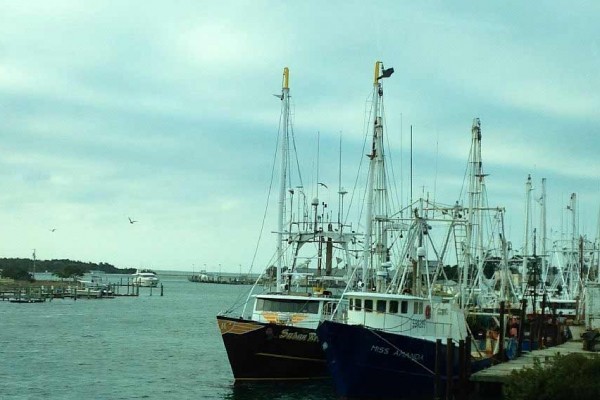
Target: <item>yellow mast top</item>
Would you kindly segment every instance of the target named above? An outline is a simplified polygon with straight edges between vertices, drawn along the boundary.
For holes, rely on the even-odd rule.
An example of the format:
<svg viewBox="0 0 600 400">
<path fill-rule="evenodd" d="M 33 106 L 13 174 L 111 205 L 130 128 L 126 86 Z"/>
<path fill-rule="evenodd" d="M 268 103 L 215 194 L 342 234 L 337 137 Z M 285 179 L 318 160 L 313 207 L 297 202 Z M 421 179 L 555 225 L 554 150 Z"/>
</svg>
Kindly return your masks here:
<svg viewBox="0 0 600 400">
<path fill-rule="evenodd" d="M 374 73 L 374 84 L 377 84 L 378 82 L 380 70 L 380 66 L 382 63 L 381 61 L 377 61 L 375 64 Z"/>
<path fill-rule="evenodd" d="M 283 77 L 284 75 L 283 84 L 283 89 L 287 89 L 289 88 L 288 83 L 289 85 L 289 71 L 288 67 L 286 67 L 284 68 Z"/>
</svg>

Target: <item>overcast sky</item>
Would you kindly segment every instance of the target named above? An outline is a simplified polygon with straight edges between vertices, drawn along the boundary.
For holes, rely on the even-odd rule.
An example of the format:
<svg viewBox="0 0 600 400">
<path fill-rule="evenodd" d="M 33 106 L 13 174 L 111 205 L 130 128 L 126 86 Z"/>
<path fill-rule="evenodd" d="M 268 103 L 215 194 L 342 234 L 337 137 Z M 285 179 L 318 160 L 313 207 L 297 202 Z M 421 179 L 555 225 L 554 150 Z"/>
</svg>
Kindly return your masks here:
<svg viewBox="0 0 600 400">
<path fill-rule="evenodd" d="M 34 248 L 39 259 L 65 258 L 131 267 L 178 270 L 206 269 L 236 272 L 250 266 L 263 217 L 280 117 L 280 103 L 272 94 L 280 93 L 283 67 L 290 67 L 294 131 L 311 182 L 319 142 L 319 180 L 337 188 L 340 135 L 342 139 L 343 179 L 349 187 L 362 156 L 365 105 L 372 88 L 373 64 L 379 59 L 396 73 L 384 83 L 388 139 L 405 167 L 411 125 L 413 130 L 413 189 L 450 204 L 459 197 L 467 161 L 473 118 L 481 118 L 484 167 L 490 204 L 507 207 L 507 233 L 512 243 L 522 243 L 526 177 L 531 174 L 538 198 L 542 177 L 547 179 L 549 225 L 555 234 L 567 225 L 570 194 L 577 193 L 578 231 L 592 239 L 597 236 L 600 191 L 600 3 L 594 1 L 453 1 L 449 2 L 365 1 L 16 1 L 0 0 L 0 257 L 31 257 Z M 259 255 L 257 265 L 269 259 L 274 238 Z M 266 233 L 275 228 L 269 218 Z M 406 167 L 397 174 L 406 180 Z"/>
</svg>

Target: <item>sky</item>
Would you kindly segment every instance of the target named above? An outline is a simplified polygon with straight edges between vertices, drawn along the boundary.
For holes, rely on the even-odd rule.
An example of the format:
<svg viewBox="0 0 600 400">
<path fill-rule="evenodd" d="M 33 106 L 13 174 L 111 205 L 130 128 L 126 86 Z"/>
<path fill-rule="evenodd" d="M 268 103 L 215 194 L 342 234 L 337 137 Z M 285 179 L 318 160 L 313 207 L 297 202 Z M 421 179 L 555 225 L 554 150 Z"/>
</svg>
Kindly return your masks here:
<svg viewBox="0 0 600 400">
<path fill-rule="evenodd" d="M 554 235 L 564 231 L 572 214 L 566 209 L 572 192 L 577 194 L 577 231 L 593 240 L 598 234 L 600 199 L 600 3 L 593 1 L 451 1 L 382 1 L 375 3 L 359 1 L 126 1 L 0 1 L 0 257 L 38 258 L 106 262 L 121 268 L 142 267 L 165 270 L 237 272 L 266 263 L 275 245 L 273 219 L 268 218 L 261 234 L 281 113 L 280 100 L 283 67 L 289 67 L 294 133 L 305 172 L 307 189 L 318 180 L 337 188 L 340 175 L 345 186 L 350 187 L 363 153 L 365 106 L 372 90 L 373 64 L 379 60 L 396 71 L 385 83 L 386 134 L 391 144 L 390 153 L 399 157 L 397 176 L 407 186 L 410 133 L 412 127 L 413 190 L 450 204 L 457 200 L 464 178 L 474 117 L 481 120 L 483 162 L 490 205 L 506 207 L 507 236 L 514 244 L 523 242 L 526 178 L 531 173 L 534 199 L 540 196 L 541 179 L 546 178 L 548 226 Z M 336 198 L 335 189 L 320 192 L 320 196 Z M 259 235 L 266 250 L 256 251 Z"/>
</svg>

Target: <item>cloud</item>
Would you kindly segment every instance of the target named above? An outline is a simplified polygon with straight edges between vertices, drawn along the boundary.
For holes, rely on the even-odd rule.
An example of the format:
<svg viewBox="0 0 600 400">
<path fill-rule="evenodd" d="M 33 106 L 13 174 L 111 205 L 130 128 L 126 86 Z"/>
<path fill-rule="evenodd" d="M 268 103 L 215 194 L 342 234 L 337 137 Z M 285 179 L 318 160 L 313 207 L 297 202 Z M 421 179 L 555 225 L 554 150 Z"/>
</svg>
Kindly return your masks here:
<svg viewBox="0 0 600 400">
<path fill-rule="evenodd" d="M 392 1 L 373 6 L 361 2 L 276 4 L 269 2 L 202 4 L 190 1 L 167 4 L 56 1 L 27 3 L 5 2 L 0 5 L 0 126 L 4 138 L 0 150 L 0 186 L 11 188 L 0 195 L 0 213 L 7 233 L 0 233 L 5 256 L 28 256 L 32 247 L 49 256 L 113 262 L 120 266 L 146 265 L 159 268 L 189 268 L 192 263 L 234 265 L 245 264 L 252 254 L 264 212 L 279 126 L 281 80 L 283 67 L 290 67 L 294 133 L 307 196 L 316 196 L 316 180 L 327 182 L 330 190 L 319 190 L 319 198 L 336 203 L 338 185 L 353 189 L 360 162 L 364 171 L 371 127 L 365 125 L 371 94 L 374 62 L 380 60 L 397 71 L 384 85 L 389 154 L 394 156 L 395 175 L 405 201 L 408 197 L 410 151 L 413 155 L 413 195 L 430 193 L 447 204 L 457 200 L 463 187 L 473 118 L 482 118 L 483 156 L 492 203 L 509 206 L 516 236 L 522 212 L 523 182 L 529 172 L 538 180 L 546 176 L 553 195 L 553 215 L 560 216 L 564 196 L 578 191 L 582 215 L 593 221 L 598 210 L 598 154 L 599 62 L 595 3 L 493 4 L 402 4 Z M 142 222 L 132 230 L 122 224 L 131 215 Z M 48 226 L 57 226 L 62 236 L 46 237 Z"/>
</svg>

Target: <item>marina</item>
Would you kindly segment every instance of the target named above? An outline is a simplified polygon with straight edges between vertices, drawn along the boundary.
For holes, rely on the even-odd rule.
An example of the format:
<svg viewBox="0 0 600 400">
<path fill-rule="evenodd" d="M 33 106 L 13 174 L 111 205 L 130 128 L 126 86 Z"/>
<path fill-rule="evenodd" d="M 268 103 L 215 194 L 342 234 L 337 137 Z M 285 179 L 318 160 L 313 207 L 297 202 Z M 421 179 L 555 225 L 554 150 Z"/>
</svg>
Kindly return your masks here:
<svg viewBox="0 0 600 400">
<path fill-rule="evenodd" d="M 258 2 L 52 2 L 0 2 L 0 126 L 0 399 L 122 400 L 600 400 L 600 78 L 599 5 L 592 2 L 511 2 L 500 7 L 488 2 Z"/>
<path fill-rule="evenodd" d="M 573 331 L 583 325 L 583 315 L 597 318 L 600 303 L 594 281 L 600 279 L 598 242 L 576 235 L 575 216 L 571 216 L 572 236 L 560 253 L 549 257 L 545 227 L 545 179 L 539 204 L 542 209 L 542 256 L 537 253 L 537 230 L 527 215 L 525 243 L 519 255 L 505 237 L 505 207 L 489 205 L 483 163 L 481 119 L 473 118 L 465 181 L 468 187 L 451 205 L 421 197 L 402 207 L 392 208 L 394 197 L 388 189 L 384 133 L 382 80 L 391 76 L 395 70 L 376 61 L 369 127 L 369 172 L 364 191 L 365 211 L 362 232 L 346 231 L 347 221 L 330 220 L 326 226 L 317 196 L 306 213 L 284 205 L 296 203 L 299 210 L 308 206 L 294 200 L 295 189 L 287 189 L 288 163 L 282 162 L 275 261 L 263 272 L 276 284 L 252 286 L 240 316 L 233 315 L 233 308 L 216 316 L 235 382 L 257 382 L 331 380 L 340 398 L 429 398 L 462 399 L 501 387 L 511 372 L 531 365 L 539 358 L 574 351 Z M 283 69 L 281 158 L 287 160 L 291 134 L 288 128 L 289 69 Z M 331 271 L 333 247 L 352 253 L 335 257 L 338 263 L 345 261 L 345 286 L 324 286 L 335 279 Z M 300 257 L 299 247 L 314 240 L 318 245 L 318 255 Z M 325 278 L 311 287 L 302 284 L 312 263 L 313 277 Z M 531 209 L 531 175 L 526 180 L 527 210 Z M 573 193 L 568 209 L 575 210 L 578 204 Z M 340 182 L 338 203 L 343 204 L 344 191 Z M 304 216 L 305 220 L 293 221 L 293 215 Z M 589 344 L 579 352 L 594 350 Z M 330 289 L 342 288 L 341 293 Z"/>
<path fill-rule="evenodd" d="M 122 280 L 117 283 L 109 283 L 105 284 L 100 287 L 85 287 L 81 285 L 67 283 L 56 281 L 46 281 L 45 284 L 21 284 L 17 285 L 5 284 L 0 284 L 0 301 L 6 301 L 18 303 L 36 303 L 55 300 L 53 299 L 113 299 L 117 297 L 130 296 L 140 296 L 140 285 L 134 285 L 127 279 L 124 283 Z M 164 294 L 164 286 L 161 284 L 157 286 L 142 287 L 142 294 L 145 290 L 151 296 L 153 291 L 162 297 Z"/>
</svg>

